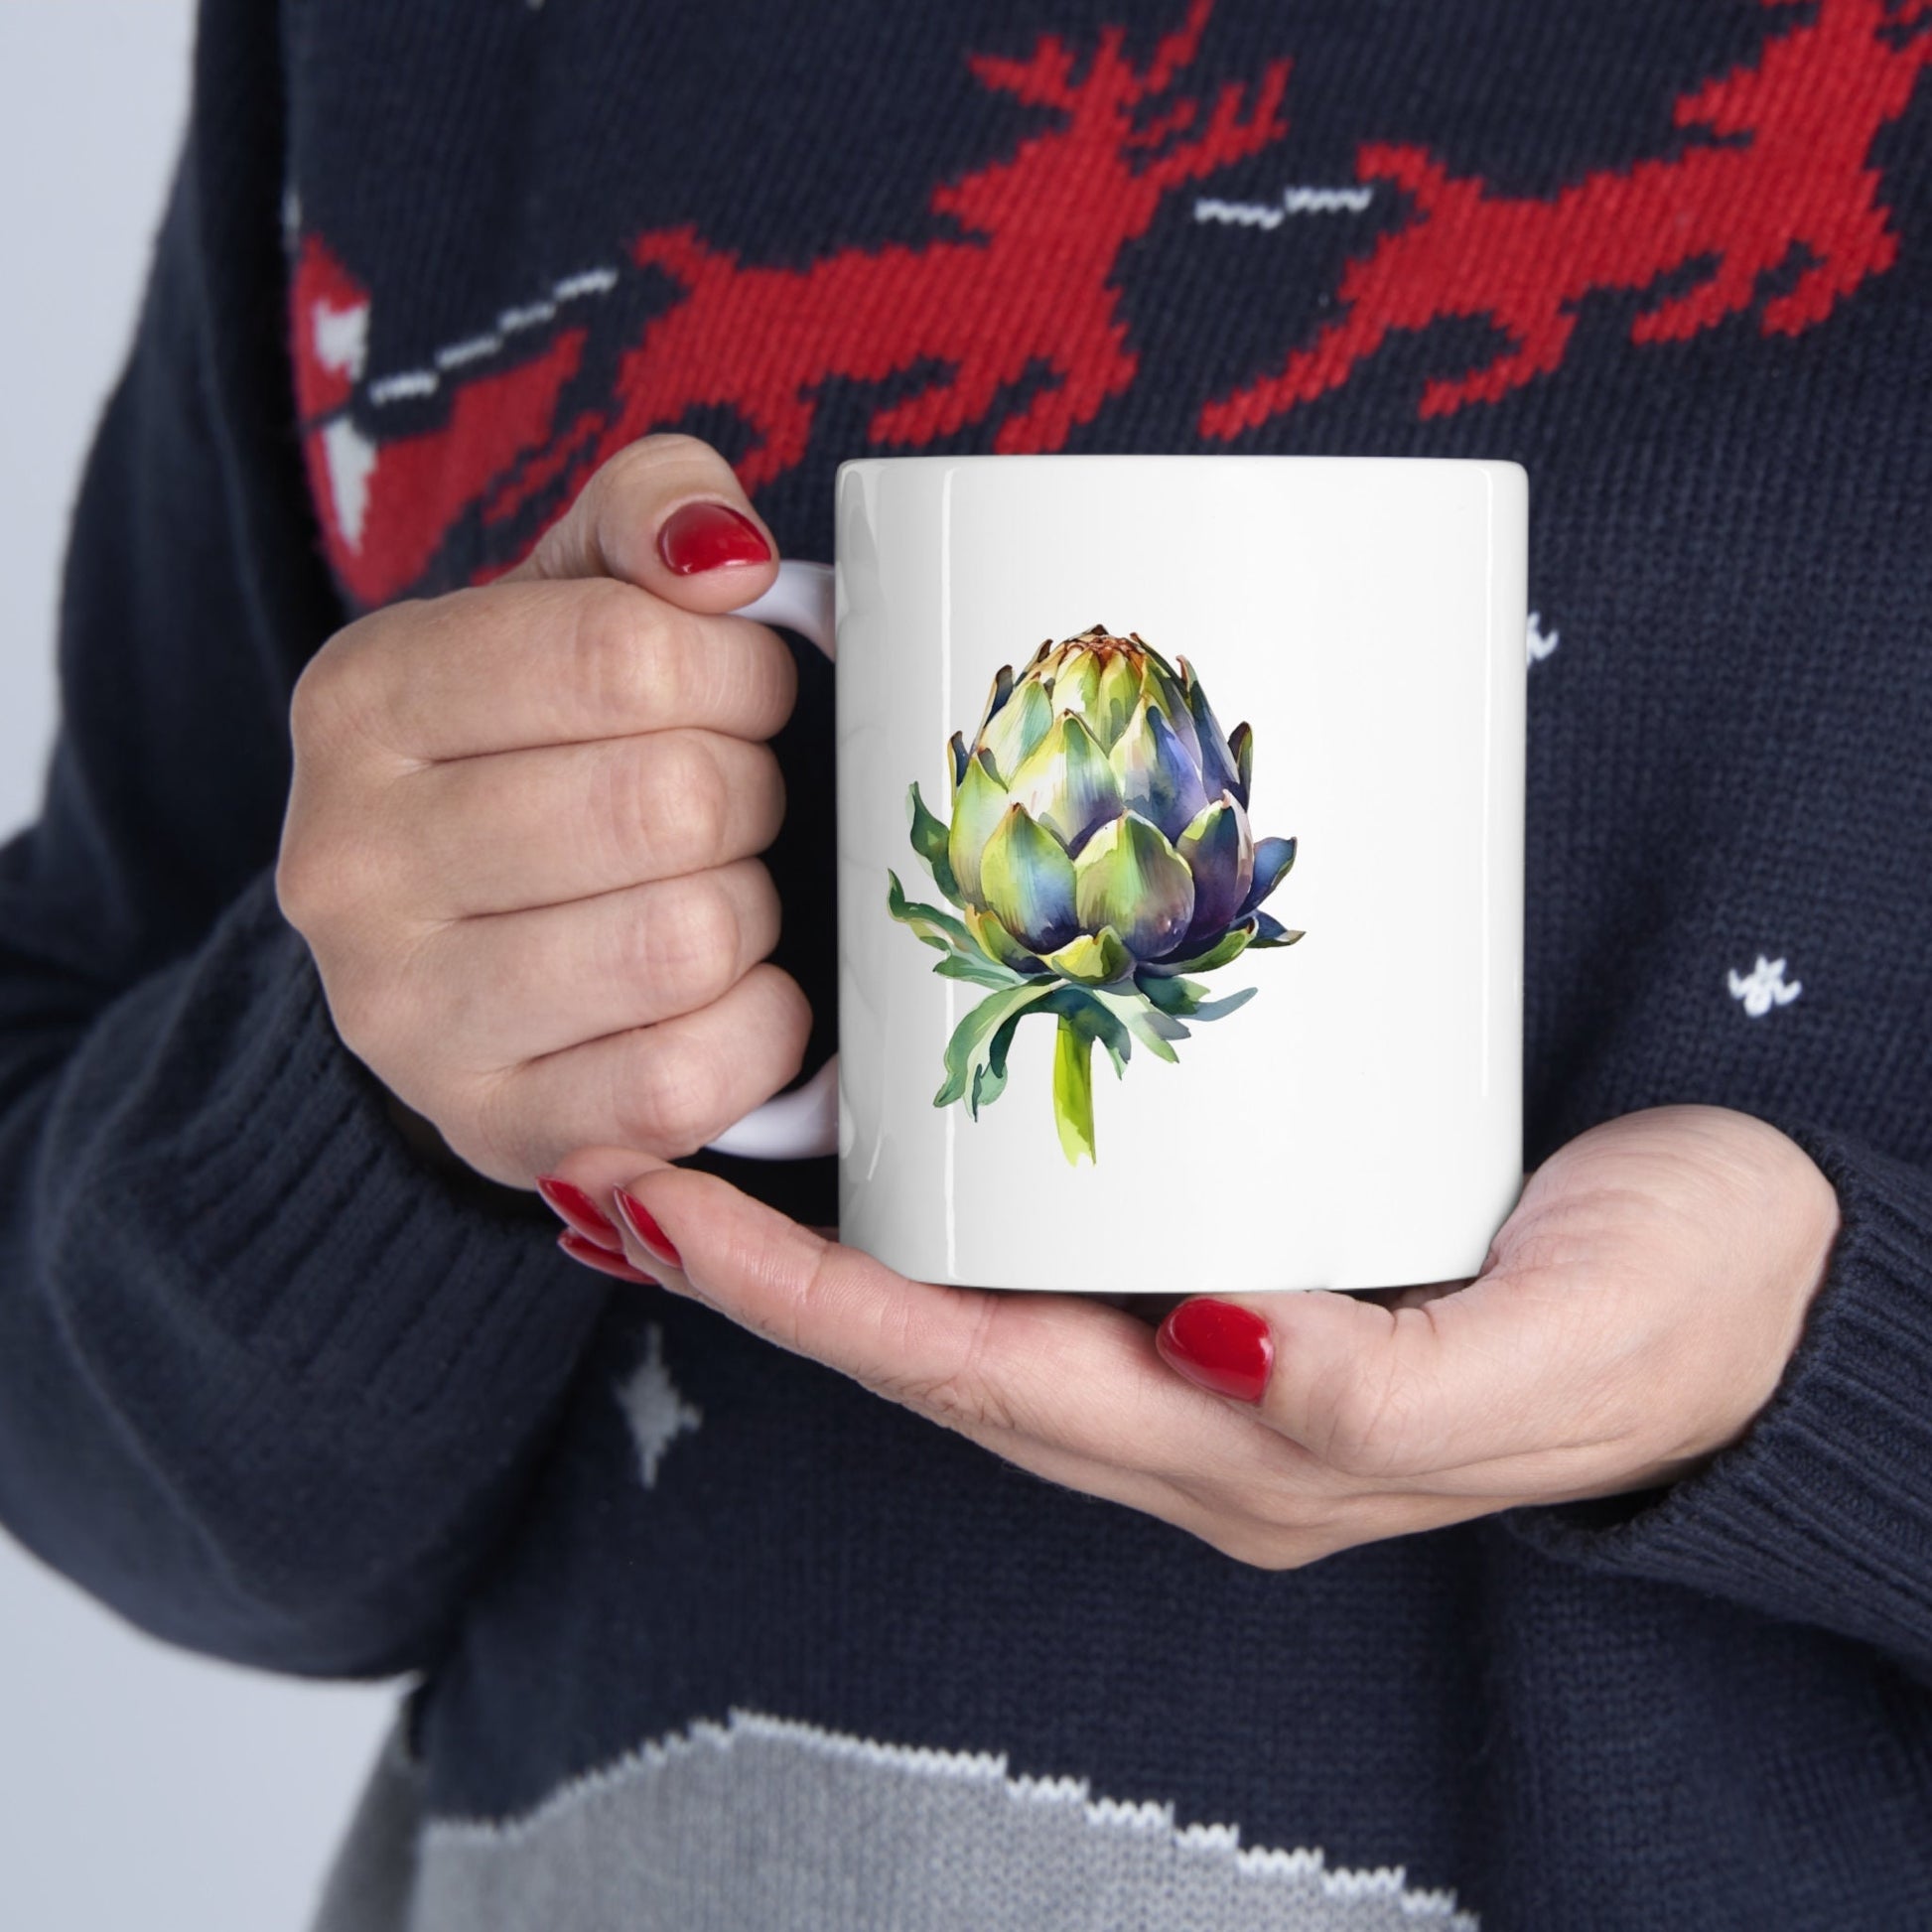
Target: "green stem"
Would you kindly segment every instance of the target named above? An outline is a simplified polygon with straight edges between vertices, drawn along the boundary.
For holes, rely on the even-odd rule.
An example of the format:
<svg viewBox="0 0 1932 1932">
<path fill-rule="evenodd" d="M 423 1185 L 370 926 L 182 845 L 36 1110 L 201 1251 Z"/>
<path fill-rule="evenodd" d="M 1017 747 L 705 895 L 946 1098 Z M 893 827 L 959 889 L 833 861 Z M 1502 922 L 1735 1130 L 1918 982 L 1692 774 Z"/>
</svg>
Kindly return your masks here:
<svg viewBox="0 0 1932 1932">
<path fill-rule="evenodd" d="M 1068 1014 L 1058 1018 L 1053 1070 L 1053 1101 L 1059 1141 L 1068 1164 L 1076 1165 L 1083 1156 L 1090 1161 L 1096 1160 L 1093 1118 L 1091 1064 L 1093 1040 L 1091 1035 Z"/>
</svg>

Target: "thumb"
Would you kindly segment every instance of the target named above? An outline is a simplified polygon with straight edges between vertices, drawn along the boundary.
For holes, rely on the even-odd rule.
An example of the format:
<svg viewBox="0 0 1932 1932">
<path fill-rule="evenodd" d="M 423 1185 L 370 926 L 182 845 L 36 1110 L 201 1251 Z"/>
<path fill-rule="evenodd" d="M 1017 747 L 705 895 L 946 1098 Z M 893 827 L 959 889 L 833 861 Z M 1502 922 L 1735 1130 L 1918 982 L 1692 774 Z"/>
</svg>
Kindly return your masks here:
<svg viewBox="0 0 1932 1932">
<path fill-rule="evenodd" d="M 1563 1327 L 1550 1305 L 1518 1293 L 1508 1277 L 1494 1272 L 1452 1292 L 1393 1304 L 1322 1292 L 1190 1300 L 1169 1314 L 1156 1343 L 1171 1368 L 1213 1392 L 1253 1406 L 1264 1422 L 1339 1472 L 1374 1479 L 1414 1477 L 1510 1455 L 1540 1446 L 1550 1427 L 1546 1411 L 1553 1383 L 1563 1382 Z"/>
<path fill-rule="evenodd" d="M 764 592 L 776 575 L 777 547 L 722 454 L 690 435 L 654 435 L 635 442 L 605 463 L 509 579 L 553 580 L 602 576 L 622 580 L 685 610 L 712 615 L 733 611 Z"/>
</svg>

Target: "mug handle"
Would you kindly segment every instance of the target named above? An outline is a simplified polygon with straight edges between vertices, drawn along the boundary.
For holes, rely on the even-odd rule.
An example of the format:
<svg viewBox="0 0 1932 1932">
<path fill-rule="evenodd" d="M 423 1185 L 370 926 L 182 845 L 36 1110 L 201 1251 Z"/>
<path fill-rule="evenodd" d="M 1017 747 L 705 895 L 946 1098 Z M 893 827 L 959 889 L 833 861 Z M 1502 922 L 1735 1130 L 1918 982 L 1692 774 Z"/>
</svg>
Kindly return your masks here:
<svg viewBox="0 0 1932 1932">
<path fill-rule="evenodd" d="M 711 1151 L 753 1159 L 779 1160 L 806 1158 L 836 1153 L 838 1138 L 838 1059 L 835 1053 L 804 1085 L 769 1099 L 709 1144 Z M 780 562 L 773 586 L 736 614 L 802 634 L 831 659 L 835 653 L 834 572 L 830 566 L 787 559 Z"/>
</svg>

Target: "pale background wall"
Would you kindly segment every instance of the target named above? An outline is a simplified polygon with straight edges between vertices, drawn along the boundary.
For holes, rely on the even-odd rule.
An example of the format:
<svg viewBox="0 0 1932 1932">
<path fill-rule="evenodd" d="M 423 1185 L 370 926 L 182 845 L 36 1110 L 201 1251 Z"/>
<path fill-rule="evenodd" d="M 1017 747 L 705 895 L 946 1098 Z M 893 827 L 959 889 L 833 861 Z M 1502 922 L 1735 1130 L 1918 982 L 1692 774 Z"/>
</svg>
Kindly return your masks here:
<svg viewBox="0 0 1932 1932">
<path fill-rule="evenodd" d="M 289 1684 L 172 1652 L 130 1631 L 0 1537 L 0 1925 L 26 1932 L 123 1932 L 123 1928 L 194 1928 L 196 1932 L 276 1932 L 304 1925 L 319 1876 L 388 1715 L 390 1691 Z M 191 0 L 0 0 L 0 837 L 32 815 L 53 716 L 52 643 L 57 566 L 80 459 L 101 399 L 120 362 L 186 106 Z"/>
</svg>

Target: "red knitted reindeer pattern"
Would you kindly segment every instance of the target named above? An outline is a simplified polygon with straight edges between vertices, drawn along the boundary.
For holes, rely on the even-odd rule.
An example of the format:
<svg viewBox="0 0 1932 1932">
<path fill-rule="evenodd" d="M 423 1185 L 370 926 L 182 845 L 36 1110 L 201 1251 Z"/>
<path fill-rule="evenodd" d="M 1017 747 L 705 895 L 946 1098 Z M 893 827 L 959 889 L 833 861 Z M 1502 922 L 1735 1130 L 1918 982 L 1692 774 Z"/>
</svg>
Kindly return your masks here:
<svg viewBox="0 0 1932 1932">
<path fill-rule="evenodd" d="M 1672 122 L 1707 137 L 1666 159 L 1645 160 L 1626 170 L 1593 171 L 1550 199 L 1496 196 L 1480 176 L 1457 176 L 1423 147 L 1370 142 L 1357 151 L 1361 180 L 1392 182 L 1414 198 L 1411 217 L 1344 272 L 1338 292 L 1342 313 L 1279 371 L 1203 408 L 1199 427 L 1206 438 L 1229 438 L 1340 385 L 1396 332 L 1420 332 L 1449 317 L 1487 318 L 1508 338 L 1506 349 L 1461 377 L 1430 380 L 1420 400 L 1424 417 L 1498 398 L 1562 364 L 1583 300 L 1605 290 L 1641 291 L 1693 263 L 1704 264 L 1692 289 L 1652 303 L 1630 326 L 1635 345 L 1684 340 L 1752 304 L 1761 278 L 1808 256 L 1793 285 L 1762 306 L 1763 334 L 1796 334 L 1823 321 L 1841 299 L 1896 260 L 1897 239 L 1877 199 L 1881 180 L 1868 159 L 1875 134 L 1905 110 L 1921 68 L 1932 60 L 1932 37 L 1902 38 L 1905 25 L 1932 12 L 1932 0 L 1914 0 L 1890 16 L 1880 0 L 1818 0 L 1815 18 L 1770 40 L 1757 61 L 1677 98 Z"/>
<path fill-rule="evenodd" d="M 1141 358 L 1122 309 L 1122 250 L 1149 231 L 1168 197 L 1231 164 L 1272 151 L 1292 170 L 1286 57 L 1203 96 L 1181 90 L 1215 0 L 1193 0 L 1141 67 L 1114 26 L 1080 49 L 1047 34 L 1022 59 L 972 55 L 964 64 L 976 83 L 1051 114 L 1010 153 L 933 190 L 927 202 L 942 235 L 921 245 L 840 246 L 796 268 L 748 263 L 687 224 L 649 229 L 628 245 L 630 262 L 663 272 L 678 292 L 622 351 L 613 391 L 558 416 L 615 268 L 575 277 L 420 370 L 364 379 L 369 295 L 318 235 L 304 237 L 291 290 L 297 386 L 312 483 L 336 574 L 359 604 L 382 603 L 419 582 L 460 517 L 499 526 L 533 505 L 554 514 L 600 462 L 638 435 L 718 410 L 743 426 L 742 480 L 756 489 L 803 460 L 825 384 L 879 385 L 932 369 L 929 384 L 872 414 L 864 434 L 876 450 L 911 450 L 977 426 L 999 452 L 1054 451 L 1133 385 Z M 1489 320 L 1505 340 L 1491 358 L 1422 390 L 1424 417 L 1490 402 L 1562 366 L 1585 300 L 1695 274 L 1644 309 L 1629 331 L 1635 345 L 1683 340 L 1752 306 L 1767 275 L 1788 278 L 1757 316 L 1766 337 L 1807 331 L 1897 256 L 1872 143 L 1905 109 L 1932 51 L 1932 0 L 1815 0 L 1808 19 L 1787 0 L 1761 0 L 1777 20 L 1755 60 L 1675 99 L 1654 160 L 1587 173 L 1549 198 L 1503 196 L 1421 145 L 1372 140 L 1357 150 L 1359 180 L 1403 199 L 1402 218 L 1343 270 L 1330 319 L 1271 371 L 1199 406 L 1196 432 L 1211 444 L 1244 435 L 1347 382 L 1394 335 L 1464 317 Z M 437 428 L 383 439 L 379 406 L 386 396 L 448 394 Z M 1223 230 L 1197 223 L 1202 276 L 1226 282 L 1212 251 Z"/>
</svg>

